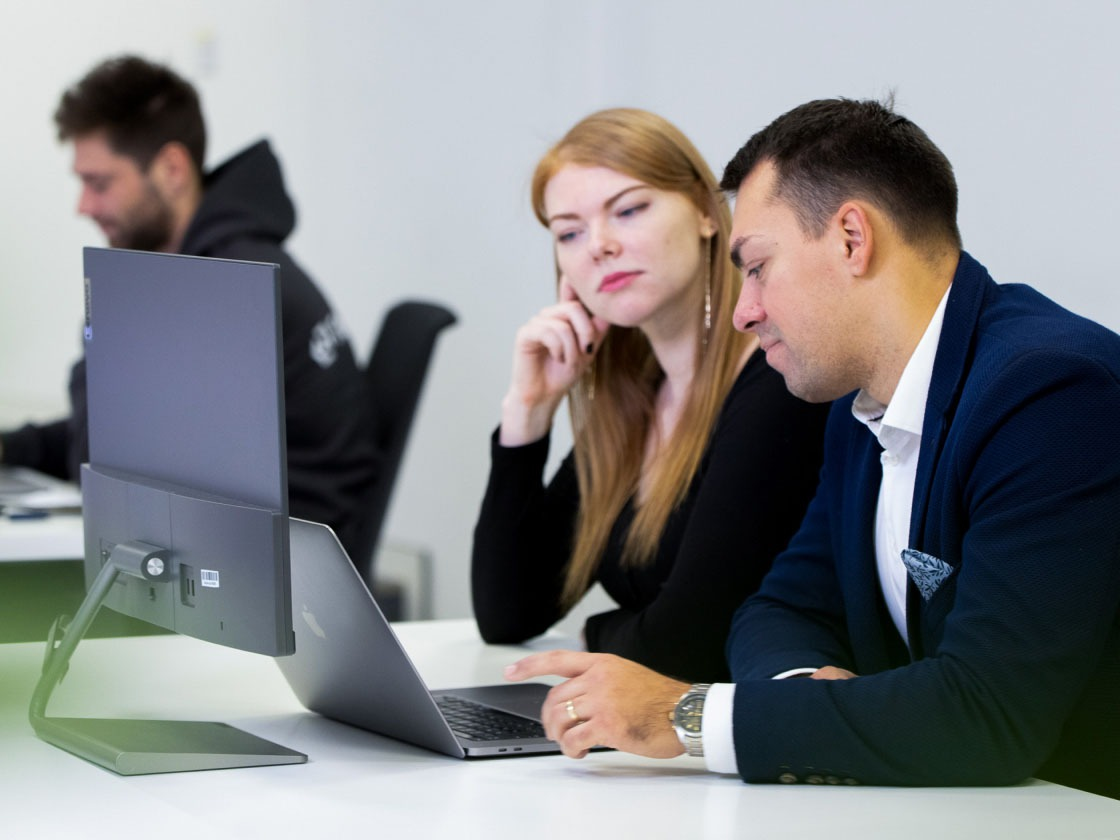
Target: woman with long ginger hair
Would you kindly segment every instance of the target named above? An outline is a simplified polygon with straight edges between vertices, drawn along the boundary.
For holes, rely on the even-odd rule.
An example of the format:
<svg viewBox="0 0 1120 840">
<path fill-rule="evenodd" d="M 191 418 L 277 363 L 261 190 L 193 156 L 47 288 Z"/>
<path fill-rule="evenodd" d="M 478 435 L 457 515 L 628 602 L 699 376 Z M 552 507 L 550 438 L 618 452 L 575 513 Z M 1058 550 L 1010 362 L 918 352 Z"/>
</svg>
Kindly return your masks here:
<svg viewBox="0 0 1120 840">
<path fill-rule="evenodd" d="M 807 404 L 789 395 L 780 376 L 768 367 L 754 336 L 735 332 L 731 317 L 741 281 L 729 258 L 730 212 L 710 170 L 689 140 L 661 116 L 635 109 L 611 109 L 584 118 L 539 162 L 532 183 L 533 210 L 554 239 L 558 298 L 517 330 L 511 381 L 492 443 L 491 473 L 474 537 L 472 584 L 475 615 L 483 638 L 492 643 L 517 643 L 544 632 L 567 613 L 597 581 L 619 606 L 589 619 L 583 631 L 588 650 L 615 653 L 681 679 L 710 682 L 728 677 L 722 650 L 733 612 L 758 584 L 799 523 L 817 480 L 827 406 Z M 543 477 L 553 416 L 568 397 L 575 447 L 546 486 Z"/>
</svg>

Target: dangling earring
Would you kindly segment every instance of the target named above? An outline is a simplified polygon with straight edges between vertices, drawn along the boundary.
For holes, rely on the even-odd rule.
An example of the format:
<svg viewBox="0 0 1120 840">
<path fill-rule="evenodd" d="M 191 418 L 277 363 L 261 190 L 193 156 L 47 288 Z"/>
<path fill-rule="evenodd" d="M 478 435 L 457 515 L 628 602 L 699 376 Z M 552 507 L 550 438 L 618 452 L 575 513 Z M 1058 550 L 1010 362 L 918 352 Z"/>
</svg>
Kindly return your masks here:
<svg viewBox="0 0 1120 840">
<path fill-rule="evenodd" d="M 711 258 L 709 253 L 709 258 L 706 262 L 705 296 L 704 307 L 704 332 L 702 338 L 702 344 L 706 347 L 708 343 L 711 326 Z"/>
</svg>

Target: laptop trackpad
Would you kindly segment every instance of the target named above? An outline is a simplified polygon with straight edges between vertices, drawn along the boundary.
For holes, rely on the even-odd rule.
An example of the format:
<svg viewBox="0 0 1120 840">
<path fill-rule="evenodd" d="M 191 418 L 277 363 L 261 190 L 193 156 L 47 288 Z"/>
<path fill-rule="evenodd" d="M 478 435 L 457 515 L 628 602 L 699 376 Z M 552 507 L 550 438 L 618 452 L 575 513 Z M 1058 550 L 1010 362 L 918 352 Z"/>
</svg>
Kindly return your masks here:
<svg viewBox="0 0 1120 840">
<path fill-rule="evenodd" d="M 542 705 L 551 686 L 540 683 L 511 683 L 496 685 L 437 691 L 432 694 L 449 694 L 461 697 L 511 713 L 539 721 Z"/>
</svg>

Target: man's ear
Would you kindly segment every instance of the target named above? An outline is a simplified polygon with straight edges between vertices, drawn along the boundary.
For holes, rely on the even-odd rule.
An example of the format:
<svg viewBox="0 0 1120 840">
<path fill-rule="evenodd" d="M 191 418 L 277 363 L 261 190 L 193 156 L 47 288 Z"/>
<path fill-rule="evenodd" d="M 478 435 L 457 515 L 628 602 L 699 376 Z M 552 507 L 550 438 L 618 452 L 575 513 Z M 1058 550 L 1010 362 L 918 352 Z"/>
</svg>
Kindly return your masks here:
<svg viewBox="0 0 1120 840">
<path fill-rule="evenodd" d="M 868 271 L 871 263 L 874 246 L 874 235 L 871 217 L 865 205 L 855 201 L 847 201 L 839 208 L 834 218 L 843 255 L 842 259 L 848 266 L 853 276 L 864 276 Z"/>
<path fill-rule="evenodd" d="M 193 187 L 198 177 L 191 155 L 183 144 L 176 141 L 169 141 L 157 152 L 149 167 L 148 174 L 166 196 L 178 196 L 185 190 Z"/>
</svg>

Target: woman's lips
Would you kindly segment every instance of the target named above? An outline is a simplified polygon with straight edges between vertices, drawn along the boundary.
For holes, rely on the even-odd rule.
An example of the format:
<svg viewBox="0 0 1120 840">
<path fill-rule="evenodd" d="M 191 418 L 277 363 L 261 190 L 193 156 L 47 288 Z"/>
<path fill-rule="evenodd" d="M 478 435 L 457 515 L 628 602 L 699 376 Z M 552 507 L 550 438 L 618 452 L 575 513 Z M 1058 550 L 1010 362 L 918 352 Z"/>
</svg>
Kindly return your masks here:
<svg viewBox="0 0 1120 840">
<path fill-rule="evenodd" d="M 629 285 L 641 272 L 638 271 L 613 272 L 602 279 L 599 289 L 600 292 L 610 292 L 617 291 Z"/>
</svg>

